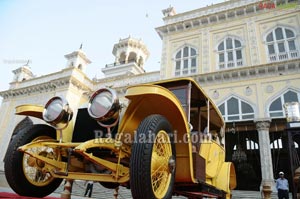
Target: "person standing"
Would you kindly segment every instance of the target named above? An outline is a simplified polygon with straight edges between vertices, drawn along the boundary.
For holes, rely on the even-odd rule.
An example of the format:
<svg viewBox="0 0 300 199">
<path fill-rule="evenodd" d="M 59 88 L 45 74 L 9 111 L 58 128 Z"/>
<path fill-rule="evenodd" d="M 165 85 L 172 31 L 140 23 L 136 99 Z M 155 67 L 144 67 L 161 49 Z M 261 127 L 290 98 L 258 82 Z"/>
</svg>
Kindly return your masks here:
<svg viewBox="0 0 300 199">
<path fill-rule="evenodd" d="M 281 199 L 289 199 L 289 187 L 288 180 L 284 177 L 284 173 L 282 171 L 280 172 L 279 173 L 279 177 L 276 181 L 276 188 L 278 192 L 278 198 Z"/>
<path fill-rule="evenodd" d="M 88 197 L 91 197 L 93 189 L 93 181 L 87 181 L 85 184 L 87 183 L 86 190 L 84 196 L 85 198 L 88 193 Z"/>
</svg>

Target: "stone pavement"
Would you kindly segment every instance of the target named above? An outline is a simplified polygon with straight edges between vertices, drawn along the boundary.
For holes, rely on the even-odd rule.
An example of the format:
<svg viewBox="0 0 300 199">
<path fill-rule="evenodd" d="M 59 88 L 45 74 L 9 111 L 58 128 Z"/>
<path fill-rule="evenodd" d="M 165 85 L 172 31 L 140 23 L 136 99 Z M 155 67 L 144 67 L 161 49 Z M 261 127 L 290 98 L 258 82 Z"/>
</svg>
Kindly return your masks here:
<svg viewBox="0 0 300 199">
<path fill-rule="evenodd" d="M 94 183 L 92 195 L 92 199 L 109 199 L 114 198 L 114 190 L 112 189 L 107 189 L 103 187 L 98 183 Z M 84 196 L 85 188 L 85 181 L 82 181 L 78 180 L 73 183 L 72 192 L 72 199 L 85 199 L 88 197 L 82 197 Z M 4 172 L 0 170 L 0 192 L 12 192 L 13 194 L 13 190 L 9 188 L 9 186 L 7 183 Z M 132 199 L 131 193 L 129 189 L 120 186 L 119 191 L 118 199 Z M 55 197 L 59 197 L 63 190 L 63 183 L 54 193 L 49 196 Z M 174 199 L 185 199 L 185 197 L 179 196 L 175 196 L 171 198 Z"/>
<path fill-rule="evenodd" d="M 109 199 L 113 198 L 114 190 L 110 189 L 107 189 L 103 187 L 98 183 L 94 183 L 92 198 L 90 199 Z M 256 191 L 236 191 L 234 190 L 232 194 L 233 195 L 232 199 L 258 199 L 262 198 L 260 192 Z M 84 186 L 85 181 L 80 181 L 78 180 L 73 183 L 72 195 L 71 199 L 87 199 L 87 197 L 83 197 L 85 190 L 85 184 Z M 3 171 L 0 171 L 0 192 L 11 192 L 13 193 L 12 189 L 10 189 L 6 181 L 6 179 Z M 130 190 L 124 187 L 120 187 L 118 199 L 132 199 Z M 54 193 L 49 196 L 61 198 L 60 197 L 60 195 L 63 189 L 63 185 L 61 185 Z M 186 197 L 180 196 L 173 196 L 172 199 L 186 199 Z M 272 194 L 272 199 L 273 199 L 277 198 L 275 193 Z"/>
<path fill-rule="evenodd" d="M 94 183 L 93 188 L 92 196 L 93 198 L 102 199 L 107 199 L 114 198 L 114 189 L 109 189 L 105 188 L 99 183 Z M 85 181 L 76 181 L 73 183 L 72 192 L 72 196 L 83 196 L 85 191 L 85 184 L 84 186 Z M 120 186 L 119 191 L 118 199 L 132 199 L 130 189 Z M 63 186 L 61 186 L 54 192 L 57 193 L 61 193 L 63 189 Z M 173 196 L 172 199 L 184 199 L 187 197 L 179 196 Z"/>
</svg>

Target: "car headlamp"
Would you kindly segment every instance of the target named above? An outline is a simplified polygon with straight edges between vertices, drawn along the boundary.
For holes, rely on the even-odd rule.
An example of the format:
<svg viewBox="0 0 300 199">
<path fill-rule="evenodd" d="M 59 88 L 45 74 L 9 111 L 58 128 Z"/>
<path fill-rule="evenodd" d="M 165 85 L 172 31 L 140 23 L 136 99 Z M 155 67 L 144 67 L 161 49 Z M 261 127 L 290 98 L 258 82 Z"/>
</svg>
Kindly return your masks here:
<svg viewBox="0 0 300 199">
<path fill-rule="evenodd" d="M 48 123 L 55 126 L 56 125 L 60 123 L 64 124 L 69 122 L 72 118 L 73 113 L 69 106 L 68 102 L 63 98 L 57 96 L 52 98 L 46 103 L 43 113 L 43 119 Z"/>
<path fill-rule="evenodd" d="M 112 125 L 118 120 L 120 107 L 118 98 L 116 93 L 114 90 L 107 88 L 102 88 L 95 92 L 92 96 L 89 102 L 88 107 L 88 112 L 91 117 L 96 120 L 101 124 L 108 125 Z"/>
</svg>

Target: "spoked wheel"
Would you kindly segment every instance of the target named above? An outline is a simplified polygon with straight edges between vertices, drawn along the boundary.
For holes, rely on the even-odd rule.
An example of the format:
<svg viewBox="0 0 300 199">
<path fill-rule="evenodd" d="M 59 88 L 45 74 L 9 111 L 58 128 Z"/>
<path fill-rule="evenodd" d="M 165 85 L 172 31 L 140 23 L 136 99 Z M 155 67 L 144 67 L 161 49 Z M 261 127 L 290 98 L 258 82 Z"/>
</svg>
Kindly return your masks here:
<svg viewBox="0 0 300 199">
<path fill-rule="evenodd" d="M 32 142 L 39 140 L 51 140 L 55 141 L 56 135 L 56 131 L 49 126 L 45 125 L 33 125 L 32 127 L 21 130 L 11 142 L 7 151 L 7 155 L 5 161 L 5 174 L 7 181 L 12 189 L 17 193 L 24 196 L 39 197 L 43 197 L 48 195 L 55 191 L 60 184 L 63 179 L 58 179 L 54 178 L 51 174 L 45 171 L 45 163 L 34 158 L 17 150 L 21 146 L 26 144 Z M 60 159 L 59 155 L 52 148 L 48 147 L 38 147 L 34 148 L 30 148 L 30 152 L 52 159 Z"/>
<path fill-rule="evenodd" d="M 151 115 L 144 119 L 138 127 L 134 142 L 132 149 L 130 164 L 130 185 L 133 198 L 138 199 L 142 198 L 151 199 L 155 198 L 164 199 L 171 198 L 174 184 L 176 162 L 175 159 L 176 156 L 175 147 L 172 134 L 171 126 L 167 120 L 167 119 L 160 115 Z"/>
<path fill-rule="evenodd" d="M 48 173 L 43 173 L 43 168 L 45 167 L 45 163 L 36 159 L 32 157 L 27 154 L 24 154 L 22 163 L 25 176 L 28 181 L 32 184 L 38 186 L 44 186 L 49 184 L 53 180 L 52 176 Z M 41 148 L 36 148 L 28 150 L 28 152 L 38 154 L 45 157 L 52 159 L 57 159 L 57 157 L 55 153 L 52 148 L 46 147 L 39 147 Z M 48 136 L 39 136 L 32 141 L 36 141 L 41 140 L 48 140 L 50 141 L 54 139 Z"/>
</svg>

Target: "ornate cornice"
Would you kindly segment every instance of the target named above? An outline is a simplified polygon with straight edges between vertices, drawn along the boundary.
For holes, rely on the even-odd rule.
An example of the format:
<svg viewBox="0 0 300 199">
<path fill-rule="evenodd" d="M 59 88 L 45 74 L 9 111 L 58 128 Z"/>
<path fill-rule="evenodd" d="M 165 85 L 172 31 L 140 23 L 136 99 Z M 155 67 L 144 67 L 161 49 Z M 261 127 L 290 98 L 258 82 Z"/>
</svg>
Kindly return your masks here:
<svg viewBox="0 0 300 199">
<path fill-rule="evenodd" d="M 71 58 L 79 56 L 80 57 L 87 63 L 90 64 L 91 62 L 87 57 L 85 53 L 81 50 L 77 50 L 79 51 L 75 51 L 69 54 L 66 54 L 65 57 L 67 59 L 71 59 Z"/>
<path fill-rule="evenodd" d="M 149 72 L 137 75 L 130 75 L 126 76 L 122 75 L 119 76 L 109 77 L 101 79 L 94 79 L 96 88 L 103 87 L 103 86 L 117 88 L 127 87 L 130 85 L 134 85 L 142 83 L 147 83 L 157 81 L 160 79 L 160 71 L 155 71 L 153 72 Z"/>
<path fill-rule="evenodd" d="M 56 80 L 50 81 L 40 84 L 38 84 L 27 87 L 12 89 L 0 92 L 0 96 L 4 97 L 3 98 L 3 99 L 7 99 L 13 97 L 24 96 L 28 96 L 32 94 L 41 93 L 45 93 L 54 91 L 58 88 L 60 88 L 65 87 L 69 85 L 69 78 L 65 77 L 66 78 L 61 78 Z"/>
<path fill-rule="evenodd" d="M 24 66 L 20 67 L 12 71 L 15 75 L 19 73 L 23 72 L 29 75 L 29 76 L 33 76 L 33 75 L 29 67 L 27 66 Z"/>
<path fill-rule="evenodd" d="M 258 6 L 258 2 L 260 2 L 260 0 L 230 0 L 232 1 L 227 1 L 215 4 L 208 5 L 205 7 L 200 8 L 182 13 L 171 12 L 174 14 L 168 15 L 163 19 L 166 24 L 170 24 L 182 21 L 183 17 L 186 20 L 192 19 L 209 15 L 217 14 L 221 13 L 225 11 L 231 11 L 235 9 L 240 10 L 238 9 L 248 7 L 252 5 Z M 164 9 L 163 12 L 164 14 Z"/>
<path fill-rule="evenodd" d="M 192 76 L 190 76 L 200 83 L 200 85 L 211 85 L 230 82 L 253 79 L 268 77 L 269 78 L 273 76 L 279 76 L 289 74 L 300 73 L 300 58 L 295 60 L 290 60 L 283 62 L 276 62 L 265 64 L 246 67 L 240 67 L 231 69 L 219 70 L 211 73 L 199 74 Z"/>
<path fill-rule="evenodd" d="M 92 88 L 87 85 L 83 83 L 77 79 L 73 77 L 70 78 L 70 83 L 78 89 L 83 91 L 86 92 L 90 92 L 94 89 Z"/>
<path fill-rule="evenodd" d="M 68 76 L 51 80 L 46 81 L 47 79 L 44 80 L 47 82 L 34 84 L 26 87 L 11 89 L 4 91 L 0 92 L 0 96 L 3 97 L 4 100 L 7 99 L 20 96 L 28 96 L 32 94 L 52 92 L 62 88 L 69 89 L 67 88 L 71 85 L 84 92 L 90 92 L 94 89 L 90 86 L 93 84 L 87 84 L 87 82 L 82 82 L 80 81 L 76 78 L 71 75 L 72 76 Z M 31 80 L 34 81 L 34 79 Z M 19 83 L 22 84 L 22 82 Z"/>
<path fill-rule="evenodd" d="M 156 81 L 160 79 L 159 71 L 154 72 L 141 74 L 142 75 L 111 77 L 113 78 L 94 79 L 94 82 L 88 81 L 81 82 L 75 77 L 70 74 L 70 76 L 62 77 L 55 79 L 48 80 L 47 82 L 41 81 L 41 78 L 37 78 L 39 81 L 35 84 L 28 84 L 30 85 L 22 88 L 22 82 L 20 82 L 20 88 L 12 89 L 6 91 L 0 92 L 0 96 L 1 96 L 5 99 L 12 97 L 20 96 L 25 95 L 29 95 L 35 93 L 41 93 L 45 92 L 54 91 L 58 88 L 68 87 L 71 84 L 84 92 L 91 92 L 97 88 L 105 86 L 119 88 L 125 87 L 136 84 Z M 288 74 L 299 73 L 300 71 L 300 59 L 296 60 L 292 60 L 284 62 L 276 63 L 272 63 L 264 65 L 247 67 L 236 68 L 228 70 L 220 70 L 212 73 L 202 74 L 191 76 L 203 86 L 243 80 L 253 79 L 276 76 Z M 32 82 L 36 79 L 31 79 Z M 44 83 L 37 83 L 42 82 Z"/>
<path fill-rule="evenodd" d="M 274 1 L 265 0 L 261 1 L 257 0 L 234 0 L 232 1 L 228 1 L 214 5 L 178 14 L 172 16 L 166 17 L 164 19 L 166 25 L 156 28 L 157 32 L 162 39 L 164 35 L 166 35 L 170 33 L 184 31 L 192 28 L 201 27 L 206 27 L 216 23 L 225 23 L 234 19 L 241 19 L 241 17 L 249 16 L 253 16 L 253 14 L 259 13 L 274 12 L 274 10 L 278 11 L 279 9 L 275 8 L 271 9 L 261 8 L 261 4 L 267 4 Z M 299 12 L 299 8 L 298 10 L 290 11 L 288 12 Z"/>
</svg>

